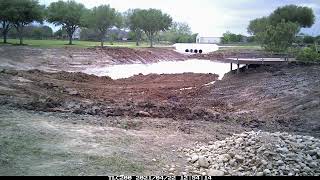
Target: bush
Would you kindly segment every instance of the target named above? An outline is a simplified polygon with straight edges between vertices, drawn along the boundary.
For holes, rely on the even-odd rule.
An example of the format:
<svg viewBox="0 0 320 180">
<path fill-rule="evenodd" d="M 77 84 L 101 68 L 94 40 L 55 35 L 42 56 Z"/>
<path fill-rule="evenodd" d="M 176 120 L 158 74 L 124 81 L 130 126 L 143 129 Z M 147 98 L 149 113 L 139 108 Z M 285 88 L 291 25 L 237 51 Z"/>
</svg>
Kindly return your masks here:
<svg viewBox="0 0 320 180">
<path fill-rule="evenodd" d="M 315 40 L 315 38 L 311 36 L 305 36 L 303 40 L 303 43 L 308 44 L 314 44 Z"/>
<path fill-rule="evenodd" d="M 303 49 L 298 53 L 297 60 L 309 62 L 313 62 L 316 61 L 320 62 L 320 55 L 315 49 L 311 48 L 305 48 Z"/>
<path fill-rule="evenodd" d="M 267 25 L 265 31 L 257 33 L 256 37 L 257 37 L 265 50 L 272 52 L 283 52 L 287 51 L 290 46 L 292 46 L 293 43 L 295 39 L 296 35 L 299 31 L 300 30 L 298 24 L 290 22 L 286 22 L 282 21 L 282 22 L 276 25 Z"/>
</svg>

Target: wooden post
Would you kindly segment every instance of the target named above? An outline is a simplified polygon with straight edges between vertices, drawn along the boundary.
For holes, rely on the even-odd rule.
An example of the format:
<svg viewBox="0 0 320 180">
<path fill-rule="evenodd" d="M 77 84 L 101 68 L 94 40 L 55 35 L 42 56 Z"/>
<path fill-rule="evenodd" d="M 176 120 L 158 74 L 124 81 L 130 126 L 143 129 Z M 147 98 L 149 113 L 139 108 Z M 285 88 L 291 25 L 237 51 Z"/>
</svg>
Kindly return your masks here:
<svg viewBox="0 0 320 180">
<path fill-rule="evenodd" d="M 240 72 L 240 64 L 238 62 L 237 67 L 237 74 L 241 73 Z"/>
<path fill-rule="evenodd" d="M 237 74 L 241 73 L 240 72 L 240 66 L 239 61 L 239 57 L 237 55 Z"/>
<path fill-rule="evenodd" d="M 231 61 L 231 73 L 233 70 L 233 65 Z"/>
</svg>

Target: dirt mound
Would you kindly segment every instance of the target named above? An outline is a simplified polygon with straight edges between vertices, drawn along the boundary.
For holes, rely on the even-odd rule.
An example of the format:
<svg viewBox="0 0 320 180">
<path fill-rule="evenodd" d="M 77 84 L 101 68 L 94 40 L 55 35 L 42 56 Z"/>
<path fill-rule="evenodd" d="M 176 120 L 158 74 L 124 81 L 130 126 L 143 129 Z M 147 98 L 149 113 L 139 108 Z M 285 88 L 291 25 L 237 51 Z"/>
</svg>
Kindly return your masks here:
<svg viewBox="0 0 320 180">
<path fill-rule="evenodd" d="M 96 81 L 111 82 L 113 81 L 112 78 L 106 76 L 102 77 L 97 77 L 99 76 L 84 74 L 86 73 L 75 72 L 71 73 L 67 72 L 62 71 L 64 72 L 60 72 L 52 74 L 53 78 L 60 80 L 72 81 L 77 82 L 89 82 Z"/>
<path fill-rule="evenodd" d="M 107 77 L 99 77 L 78 73 L 61 72 L 57 73 L 48 73 L 37 70 L 31 71 L 14 71 L 5 70 L 0 73 L 0 104 L 11 104 L 15 106 L 44 111 L 73 112 L 79 114 L 88 114 L 108 117 L 113 116 L 147 117 L 170 118 L 182 120 L 202 120 L 220 122 L 234 122 L 246 127 L 261 129 L 267 131 L 278 131 L 297 132 L 320 137 L 320 127 L 318 121 L 320 102 L 320 94 L 319 89 L 320 85 L 320 65 L 294 65 L 280 67 L 276 66 L 256 67 L 252 66 L 249 70 L 245 71 L 238 75 L 230 74 L 226 75 L 222 81 L 217 81 L 217 76 L 212 74 L 197 74 L 187 73 L 183 74 L 159 75 L 154 74 L 146 75 L 138 75 L 127 79 L 113 80 Z M 209 84 L 215 80 L 216 84 Z"/>
<path fill-rule="evenodd" d="M 87 68 L 100 67 L 104 67 L 110 65 L 126 64 L 141 63 L 145 64 L 150 63 L 155 63 L 161 61 L 175 61 L 187 59 L 189 57 L 176 52 L 171 48 L 132 48 L 110 47 L 100 48 L 100 47 L 84 49 L 85 48 L 39 48 L 21 47 L 1 46 L 0 49 L 1 53 L 0 58 L 0 67 L 21 70 L 26 70 L 37 69 L 49 72 L 67 71 L 68 72 L 84 72 Z"/>
<path fill-rule="evenodd" d="M 118 48 L 106 47 L 102 48 L 100 47 L 95 47 L 87 50 L 95 52 L 98 54 L 103 54 L 109 56 L 119 64 L 122 64 L 137 63 L 137 62 L 146 64 L 148 63 L 152 63 L 156 62 L 170 60 L 168 61 L 179 60 L 183 60 L 187 58 L 187 57 L 177 52 L 176 52 L 171 48 L 135 48 L 137 49 L 129 48 L 124 48 L 116 47 Z"/>
<path fill-rule="evenodd" d="M 190 99 L 196 90 L 213 81 L 217 80 L 218 76 L 211 74 L 199 74 L 187 73 L 183 74 L 161 75 L 152 74 L 147 76 L 139 75 L 126 79 L 112 80 L 108 77 L 100 77 L 79 73 L 70 73 L 66 72 L 52 73 L 48 73 L 37 70 L 27 71 L 12 71 L 0 73 L 0 78 L 1 82 L 14 90 L 13 92 L 3 92 L 3 96 L 2 101 L 10 102 L 15 106 L 23 107 L 30 110 L 49 111 L 62 111 L 73 112 L 79 114 L 85 114 L 109 116 L 126 116 L 137 117 L 146 116 L 163 118 L 186 119 L 190 120 L 195 119 L 216 120 L 216 114 L 200 106 L 198 107 L 186 103 L 185 98 Z M 23 78 L 27 80 L 23 83 L 15 79 Z M 15 86 L 19 84 L 19 87 Z"/>
</svg>

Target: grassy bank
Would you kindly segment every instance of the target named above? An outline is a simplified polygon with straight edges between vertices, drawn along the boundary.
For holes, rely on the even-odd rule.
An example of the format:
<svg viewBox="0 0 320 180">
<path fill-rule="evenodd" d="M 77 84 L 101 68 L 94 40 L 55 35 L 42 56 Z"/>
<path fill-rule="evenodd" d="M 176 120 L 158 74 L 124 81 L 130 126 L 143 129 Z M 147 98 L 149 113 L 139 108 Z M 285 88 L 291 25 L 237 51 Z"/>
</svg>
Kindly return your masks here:
<svg viewBox="0 0 320 180">
<path fill-rule="evenodd" d="M 68 41 L 66 40 L 35 40 L 25 39 L 24 41 L 25 45 L 33 47 L 52 48 L 62 48 L 67 47 L 84 48 L 88 48 L 96 46 L 100 46 L 100 42 L 88 41 L 76 41 L 78 40 L 73 41 L 73 44 L 75 45 L 68 45 Z M 105 42 L 105 46 L 118 47 L 124 47 L 133 48 L 137 48 L 136 43 L 134 42 L 114 42 L 112 46 L 110 43 L 111 42 Z M 8 39 L 8 44 L 5 45 L 18 45 L 19 41 L 18 39 Z M 140 47 L 148 47 L 148 43 L 142 43 L 141 46 L 137 46 Z M 4 41 L 1 39 L 0 39 L 0 46 L 5 44 L 1 43 Z"/>
<path fill-rule="evenodd" d="M 24 42 L 26 46 L 42 48 L 63 48 L 67 47 L 80 48 L 88 48 L 98 46 L 100 46 L 100 42 L 88 41 L 79 41 L 77 40 L 73 41 L 73 45 L 68 45 L 68 40 L 37 40 L 25 39 Z M 262 47 L 256 44 L 248 43 L 246 44 L 221 44 L 221 50 L 243 50 L 247 49 L 252 50 L 260 50 L 261 48 Z M 143 42 L 138 46 L 137 47 L 135 42 L 114 42 L 112 46 L 110 42 L 105 42 L 105 46 L 110 47 L 125 47 L 132 48 L 149 47 L 149 43 L 147 42 Z M 0 46 L 3 45 L 14 45 L 12 46 L 18 45 L 19 41 L 18 39 L 8 39 L 8 44 L 2 44 L 3 40 L 0 38 Z M 157 44 L 156 47 L 163 47 L 168 46 L 167 44 Z"/>
<path fill-rule="evenodd" d="M 253 43 L 242 43 L 238 44 L 222 44 L 218 45 L 221 46 L 220 49 L 221 50 L 262 50 L 262 47 L 260 45 Z"/>
</svg>

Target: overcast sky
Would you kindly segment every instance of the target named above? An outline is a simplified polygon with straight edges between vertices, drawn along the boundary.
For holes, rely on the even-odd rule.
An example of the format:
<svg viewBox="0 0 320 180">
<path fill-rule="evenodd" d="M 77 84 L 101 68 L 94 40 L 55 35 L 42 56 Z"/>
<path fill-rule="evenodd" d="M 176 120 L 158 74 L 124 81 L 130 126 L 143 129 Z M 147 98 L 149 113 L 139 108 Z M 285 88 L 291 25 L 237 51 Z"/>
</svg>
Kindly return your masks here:
<svg viewBox="0 0 320 180">
<path fill-rule="evenodd" d="M 320 18 L 320 0 L 75 0 L 84 4 L 88 9 L 102 4 L 109 4 L 114 8 L 122 12 L 126 11 L 127 9 L 140 8 L 146 9 L 149 8 L 157 8 L 171 15 L 175 21 L 184 22 L 188 23 L 191 27 L 193 32 L 212 36 L 221 36 L 224 32 L 229 31 L 246 35 L 247 33 L 246 29 L 250 20 L 268 15 L 279 6 L 283 6 L 289 4 L 293 4 L 312 7 L 317 17 L 317 22 L 311 29 L 303 30 L 303 32 L 313 35 L 320 35 Z M 43 4 L 47 5 L 58 0 L 38 0 Z"/>
</svg>

